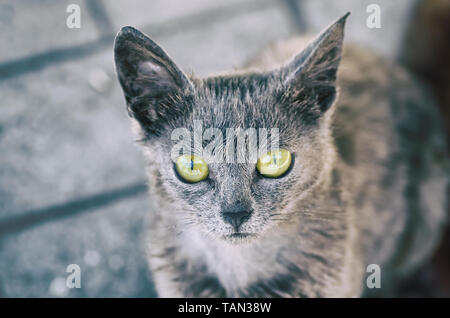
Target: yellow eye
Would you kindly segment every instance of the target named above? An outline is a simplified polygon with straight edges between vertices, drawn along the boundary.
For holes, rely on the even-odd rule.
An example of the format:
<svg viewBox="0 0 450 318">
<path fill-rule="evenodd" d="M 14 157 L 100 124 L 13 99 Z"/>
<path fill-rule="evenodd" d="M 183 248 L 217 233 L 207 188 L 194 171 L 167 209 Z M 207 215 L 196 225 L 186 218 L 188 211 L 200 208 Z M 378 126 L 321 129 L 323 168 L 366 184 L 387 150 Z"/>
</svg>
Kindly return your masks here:
<svg viewBox="0 0 450 318">
<path fill-rule="evenodd" d="M 188 182 L 195 183 L 203 180 L 208 177 L 209 171 L 207 163 L 200 157 L 193 155 L 181 155 L 176 161 L 176 169 L 179 176 L 183 179 Z"/>
<path fill-rule="evenodd" d="M 291 154 L 288 150 L 284 149 L 279 149 L 274 151 L 268 152 L 259 158 L 257 162 L 256 167 L 260 174 L 266 177 L 270 177 L 274 178 L 282 176 L 289 168 L 291 164 L 292 159 Z"/>
</svg>

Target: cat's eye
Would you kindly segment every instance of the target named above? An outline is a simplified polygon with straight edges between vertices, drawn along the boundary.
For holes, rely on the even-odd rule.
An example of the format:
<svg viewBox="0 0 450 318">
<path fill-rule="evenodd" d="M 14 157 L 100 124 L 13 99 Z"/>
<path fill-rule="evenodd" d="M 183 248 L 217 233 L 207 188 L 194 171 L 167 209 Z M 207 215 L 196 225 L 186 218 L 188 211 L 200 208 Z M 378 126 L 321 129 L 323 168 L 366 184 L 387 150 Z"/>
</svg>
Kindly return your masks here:
<svg viewBox="0 0 450 318">
<path fill-rule="evenodd" d="M 280 177 L 287 172 L 292 163 L 292 158 L 291 154 L 288 150 L 284 149 L 278 149 L 273 151 L 268 152 L 260 157 L 257 162 L 256 167 L 259 173 L 265 177 L 274 178 Z"/>
<path fill-rule="evenodd" d="M 183 155 L 178 157 L 175 164 L 176 170 L 179 176 L 184 180 L 188 182 L 193 183 L 200 182 L 208 177 L 209 171 L 207 163 L 200 157 L 193 155 Z"/>
</svg>

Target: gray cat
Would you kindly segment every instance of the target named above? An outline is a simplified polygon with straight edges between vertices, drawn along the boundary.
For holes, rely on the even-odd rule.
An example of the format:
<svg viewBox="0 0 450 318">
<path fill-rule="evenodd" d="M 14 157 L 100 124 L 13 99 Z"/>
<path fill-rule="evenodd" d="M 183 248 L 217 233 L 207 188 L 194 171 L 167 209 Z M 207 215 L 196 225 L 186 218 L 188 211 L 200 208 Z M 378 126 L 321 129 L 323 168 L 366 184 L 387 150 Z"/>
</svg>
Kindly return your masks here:
<svg viewBox="0 0 450 318">
<path fill-rule="evenodd" d="M 445 207 L 448 170 L 444 136 L 438 115 L 428 93 L 403 69 L 356 46 L 343 46 L 344 26 L 348 13 L 326 29 L 289 62 L 284 61 L 301 49 L 305 40 L 300 38 L 278 44 L 248 63 L 247 70 L 221 76 L 198 78 L 184 74 L 159 46 L 135 28 L 125 26 L 117 35 L 115 43 L 115 60 L 118 77 L 125 95 L 128 111 L 148 162 L 148 177 L 157 208 L 152 212 L 148 240 L 149 262 L 158 294 L 163 297 L 344 297 L 389 295 L 397 282 L 425 261 L 437 244 L 446 221 Z M 194 181 L 186 179 L 171 154 L 174 144 L 172 133 L 179 126 L 194 131 L 194 120 L 201 120 L 205 127 L 215 127 L 224 132 L 228 128 L 279 128 L 279 147 L 290 154 L 289 168 L 281 175 L 267 176 L 252 162 L 241 163 L 190 161 L 192 166 L 207 167 L 207 175 Z M 370 290 L 366 285 L 366 267 L 376 263 L 381 270 L 381 286 Z"/>
</svg>

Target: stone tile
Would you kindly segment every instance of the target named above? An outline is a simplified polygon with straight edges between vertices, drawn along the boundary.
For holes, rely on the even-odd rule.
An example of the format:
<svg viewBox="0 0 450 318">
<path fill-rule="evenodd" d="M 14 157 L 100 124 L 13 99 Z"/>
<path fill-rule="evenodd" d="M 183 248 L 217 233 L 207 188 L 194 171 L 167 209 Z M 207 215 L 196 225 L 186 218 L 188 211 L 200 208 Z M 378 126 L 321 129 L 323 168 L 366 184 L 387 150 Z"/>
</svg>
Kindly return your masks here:
<svg viewBox="0 0 450 318">
<path fill-rule="evenodd" d="M 389 57 L 395 57 L 403 40 L 403 36 L 411 13 L 416 0 L 399 0 L 395 1 L 385 0 L 372 1 L 370 0 L 343 0 L 339 1 L 325 0 L 318 1 L 310 0 L 300 0 L 302 14 L 310 32 L 318 32 L 335 20 L 350 10 L 351 14 L 346 24 L 346 36 L 347 40 L 359 43 L 374 50 L 380 54 Z M 369 15 L 366 11 L 368 5 L 373 3 L 378 4 L 381 10 L 381 29 L 371 29 L 367 27 L 366 20 Z"/>
<path fill-rule="evenodd" d="M 12 79 L 0 84 L 0 94 L 3 98 L 0 113 L 0 218 L 27 210 L 45 207 L 92 194 L 125 186 L 145 179 L 143 162 L 131 131 L 129 119 L 125 109 L 125 103 L 114 73 L 112 54 L 112 49 L 84 60 L 67 63 L 48 68 L 43 71 Z"/>
<path fill-rule="evenodd" d="M 106 206 L 99 210 L 75 217 L 40 225 L 23 232 L 11 236 L 0 238 L 0 289 L 4 297 L 155 297 L 154 292 L 144 253 L 145 245 L 146 214 L 152 209 L 147 195 L 143 195 L 126 200 L 112 206 Z M 78 264 L 81 270 L 81 288 L 70 289 L 66 287 L 66 280 L 69 275 L 66 271 L 68 264 Z"/>
<path fill-rule="evenodd" d="M 134 0 L 118 0 L 114 1 L 103 1 L 107 13 L 117 30 L 124 26 L 130 25 L 131 26 L 141 27 L 147 25 L 152 25 L 166 22 L 167 21 L 175 21 L 179 18 L 194 14 L 198 14 L 205 10 L 209 10 L 239 3 L 248 2 L 250 0 L 229 0 L 225 3 L 220 1 L 196 0 L 192 0 L 188 2 L 184 0 L 154 0 L 150 1 Z"/>
<path fill-rule="evenodd" d="M 248 58 L 275 41 L 287 38 L 292 34 L 292 27 L 283 9 L 279 6 L 273 6 L 247 13 L 242 16 L 233 17 L 219 23 L 211 24 L 206 27 L 186 31 L 169 36 L 152 38 L 188 73 L 192 71 L 196 74 L 202 76 L 231 70 L 240 66 Z M 143 29 L 150 37 L 152 29 Z"/>
<path fill-rule="evenodd" d="M 94 22 L 89 14 L 87 10 L 86 1 L 82 0 L 47 0 L 43 1 L 21 0 L 14 1 L 4 1 L 0 3 L 0 27 L 1 31 L 0 35 L 2 46 L 0 53 L 0 62 L 12 60 L 53 49 L 70 47 L 77 44 L 84 43 L 98 38 L 98 32 Z M 66 24 L 66 20 L 69 14 L 65 12 L 68 4 L 76 4 L 80 5 L 81 11 L 81 29 L 69 29 Z"/>
</svg>

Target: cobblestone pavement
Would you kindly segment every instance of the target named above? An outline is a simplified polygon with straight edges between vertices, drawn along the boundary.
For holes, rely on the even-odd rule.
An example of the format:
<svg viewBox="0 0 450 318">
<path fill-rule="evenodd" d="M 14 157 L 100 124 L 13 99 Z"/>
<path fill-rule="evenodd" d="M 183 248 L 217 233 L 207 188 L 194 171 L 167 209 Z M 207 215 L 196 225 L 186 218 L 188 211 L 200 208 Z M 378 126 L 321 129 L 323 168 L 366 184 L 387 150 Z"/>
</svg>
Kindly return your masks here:
<svg viewBox="0 0 450 318">
<path fill-rule="evenodd" d="M 152 212 L 152 200 L 146 191 L 143 160 L 133 141 L 122 95 L 114 74 L 112 54 L 113 37 L 122 25 L 133 25 L 143 30 L 158 43 L 186 70 L 200 75 L 221 72 L 237 67 L 246 59 L 271 43 L 302 32 L 316 32 L 347 11 L 353 12 L 347 27 L 347 38 L 373 48 L 386 57 L 396 57 L 413 0 L 379 1 L 382 11 L 382 29 L 369 29 L 366 25 L 366 6 L 374 1 L 346 0 L 338 1 L 246 0 L 210 1 L 206 0 L 98 1 L 62 1 L 0 0 L 0 7 L 0 188 L 0 297 L 151 297 L 155 295 L 144 258 L 145 215 Z M 65 283 L 68 264 L 78 264 L 82 272 L 82 288 L 68 289 Z M 66 8 L 73 2 L 81 7 L 81 29 L 69 29 L 66 25 Z"/>
</svg>

